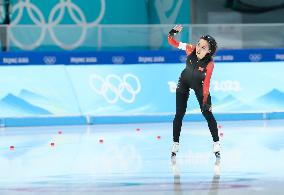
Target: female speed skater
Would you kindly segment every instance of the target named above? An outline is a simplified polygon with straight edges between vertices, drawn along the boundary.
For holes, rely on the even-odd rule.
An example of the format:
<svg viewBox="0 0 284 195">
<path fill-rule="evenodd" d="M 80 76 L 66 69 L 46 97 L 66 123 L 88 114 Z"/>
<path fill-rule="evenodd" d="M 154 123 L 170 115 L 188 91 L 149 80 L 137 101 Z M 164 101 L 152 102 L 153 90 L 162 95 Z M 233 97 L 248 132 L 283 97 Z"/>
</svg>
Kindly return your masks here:
<svg viewBox="0 0 284 195">
<path fill-rule="evenodd" d="M 211 98 L 209 90 L 210 85 L 210 81 L 214 66 L 213 57 L 215 53 L 217 48 L 217 44 L 215 40 L 212 36 L 206 35 L 201 37 L 196 45 L 189 44 L 177 41 L 174 37 L 177 33 L 181 32 L 183 26 L 177 25 L 172 29 L 171 29 L 168 35 L 168 40 L 169 44 L 178 49 L 185 50 L 186 54 L 187 54 L 186 65 L 179 78 L 176 91 L 176 112 L 175 117 L 173 121 L 173 136 L 172 157 L 175 157 L 179 149 L 179 141 L 183 118 L 185 114 L 187 106 L 187 103 L 189 96 L 190 89 L 194 90 L 202 113 L 206 120 L 213 139 L 213 152 L 217 158 L 220 158 L 220 147 L 217 123 L 212 113 L 212 109 Z"/>
</svg>

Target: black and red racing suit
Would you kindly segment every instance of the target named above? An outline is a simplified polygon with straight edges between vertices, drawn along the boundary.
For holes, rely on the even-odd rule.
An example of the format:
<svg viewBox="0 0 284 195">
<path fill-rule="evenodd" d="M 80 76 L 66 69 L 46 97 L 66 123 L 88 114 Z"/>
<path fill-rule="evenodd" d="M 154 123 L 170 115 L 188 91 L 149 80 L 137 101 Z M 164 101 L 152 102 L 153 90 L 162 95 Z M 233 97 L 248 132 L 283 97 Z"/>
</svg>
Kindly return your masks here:
<svg viewBox="0 0 284 195">
<path fill-rule="evenodd" d="M 179 142 L 180 133 L 181 131 L 182 121 L 186 111 L 188 98 L 189 98 L 190 89 L 194 90 L 201 109 L 203 115 L 207 121 L 212 137 L 214 142 L 219 141 L 217 123 L 212 113 L 212 109 L 211 97 L 209 91 L 210 85 L 210 81 L 214 66 L 214 63 L 212 57 L 207 55 L 202 59 L 199 60 L 196 55 L 196 51 L 194 45 L 179 42 L 173 37 L 175 36 L 168 34 L 168 40 L 169 44 L 175 47 L 180 49 L 185 50 L 187 57 L 186 66 L 180 75 L 176 91 L 176 112 L 175 117 L 173 123 L 173 142 Z"/>
</svg>

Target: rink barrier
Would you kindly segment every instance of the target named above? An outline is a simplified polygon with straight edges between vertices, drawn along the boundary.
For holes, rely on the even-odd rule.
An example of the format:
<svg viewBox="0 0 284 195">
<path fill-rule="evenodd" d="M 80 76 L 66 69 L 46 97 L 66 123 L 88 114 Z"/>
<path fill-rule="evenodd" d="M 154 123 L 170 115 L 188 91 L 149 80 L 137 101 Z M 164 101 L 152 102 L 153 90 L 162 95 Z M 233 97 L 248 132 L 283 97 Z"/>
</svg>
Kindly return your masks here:
<svg viewBox="0 0 284 195">
<path fill-rule="evenodd" d="M 126 116 L 101 116 L 91 117 L 90 124 L 117 124 L 138 123 L 145 123 L 166 122 L 170 122 L 174 119 L 174 115 L 172 114 L 170 115 L 148 115 Z M 217 121 L 232 121 L 253 120 L 267 120 L 280 119 L 284 119 L 284 112 L 273 112 L 269 113 L 217 113 L 213 115 L 215 116 Z M 202 114 L 186 114 L 184 117 L 184 121 L 191 121 L 196 122 L 205 121 L 205 120 Z"/>
<path fill-rule="evenodd" d="M 110 124 L 121 124 L 144 123 L 152 123 L 171 122 L 174 118 L 174 114 L 166 114 L 162 115 L 151 115 L 111 116 L 66 116 L 34 117 L 22 117 L 0 118 L 0 127 L 14 127 L 37 126 L 59 126 L 82 125 L 87 125 Z M 256 120 L 269 120 L 284 119 L 284 112 L 272 112 L 268 113 L 219 113 L 215 114 L 216 120 L 219 121 L 233 121 Z M 186 114 L 183 121 L 190 122 L 188 121 L 196 122 L 205 121 L 204 117 L 200 114 Z"/>
<path fill-rule="evenodd" d="M 64 126 L 81 125 L 85 125 L 87 124 L 86 117 L 84 116 L 52 116 L 48 117 L 44 116 L 41 116 L 37 117 L 20 117 L 2 118 L 0 121 L 1 122 L 0 126 L 3 127 L 16 127 L 35 126 Z"/>
</svg>

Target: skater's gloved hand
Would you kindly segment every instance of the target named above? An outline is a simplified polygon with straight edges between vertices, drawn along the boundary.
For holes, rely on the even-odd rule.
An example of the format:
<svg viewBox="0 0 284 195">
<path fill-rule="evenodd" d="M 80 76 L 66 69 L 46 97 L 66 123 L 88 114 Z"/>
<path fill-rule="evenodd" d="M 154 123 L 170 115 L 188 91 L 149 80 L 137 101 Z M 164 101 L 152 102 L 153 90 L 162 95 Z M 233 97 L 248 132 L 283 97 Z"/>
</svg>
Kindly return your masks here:
<svg viewBox="0 0 284 195">
<path fill-rule="evenodd" d="M 181 25 L 177 25 L 173 27 L 174 28 L 170 30 L 172 31 L 169 31 L 169 35 L 173 36 L 177 33 L 181 32 L 183 27 Z"/>
<path fill-rule="evenodd" d="M 210 111 L 211 113 L 212 109 L 212 106 L 210 104 L 204 103 L 202 106 L 202 112 L 206 111 Z"/>
</svg>

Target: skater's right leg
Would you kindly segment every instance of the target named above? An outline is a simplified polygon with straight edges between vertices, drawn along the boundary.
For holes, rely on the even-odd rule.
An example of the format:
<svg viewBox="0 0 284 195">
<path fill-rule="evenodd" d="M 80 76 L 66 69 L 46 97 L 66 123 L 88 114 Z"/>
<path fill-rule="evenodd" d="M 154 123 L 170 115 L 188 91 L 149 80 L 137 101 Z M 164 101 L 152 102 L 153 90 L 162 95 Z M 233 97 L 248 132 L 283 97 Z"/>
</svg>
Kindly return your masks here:
<svg viewBox="0 0 284 195">
<path fill-rule="evenodd" d="M 179 139 L 182 125 L 182 121 L 186 111 L 187 106 L 187 102 L 189 95 L 189 93 L 183 93 L 177 92 L 176 95 L 176 112 L 175 117 L 173 123 L 173 141 L 175 142 L 179 142 Z"/>
<path fill-rule="evenodd" d="M 173 141 L 174 143 L 172 149 L 172 155 L 176 155 L 177 152 L 179 147 L 179 139 L 182 125 L 182 121 L 186 111 L 187 106 L 187 102 L 189 95 L 189 91 L 182 93 L 177 90 L 176 95 L 176 112 L 175 117 L 173 123 Z"/>
</svg>

